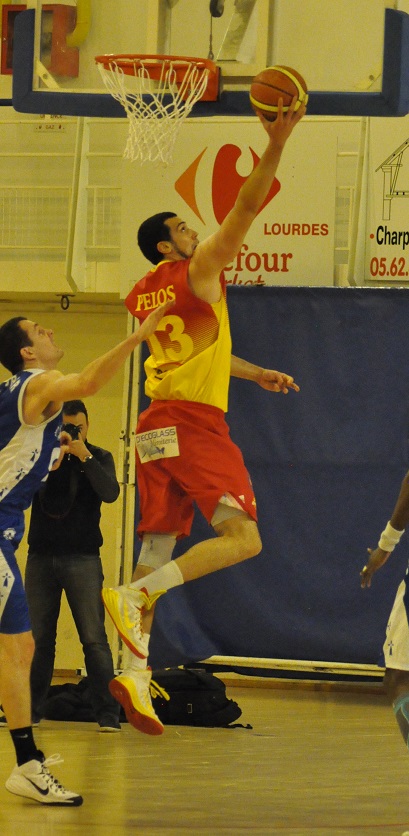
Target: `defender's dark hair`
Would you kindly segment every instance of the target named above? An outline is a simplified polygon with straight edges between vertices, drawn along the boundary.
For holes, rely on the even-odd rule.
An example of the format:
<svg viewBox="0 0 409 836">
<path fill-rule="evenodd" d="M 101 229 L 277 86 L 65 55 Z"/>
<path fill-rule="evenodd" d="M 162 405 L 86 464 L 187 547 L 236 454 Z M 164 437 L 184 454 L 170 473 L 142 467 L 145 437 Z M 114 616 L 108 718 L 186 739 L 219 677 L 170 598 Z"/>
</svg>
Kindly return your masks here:
<svg viewBox="0 0 409 836">
<path fill-rule="evenodd" d="M 10 371 L 13 375 L 21 371 L 25 365 L 21 354 L 21 349 L 27 346 L 31 346 L 32 342 L 27 333 L 21 328 L 19 323 L 27 319 L 27 317 L 19 316 L 9 320 L 0 327 L 0 361 L 4 367 Z"/>
<path fill-rule="evenodd" d="M 62 411 L 64 415 L 73 416 L 80 412 L 85 414 L 88 423 L 88 413 L 85 405 L 82 400 L 75 399 L 65 402 L 64 402 Z"/>
<path fill-rule="evenodd" d="M 171 217 L 176 217 L 176 214 L 172 212 L 162 212 L 154 215 L 145 220 L 140 226 L 138 232 L 138 244 L 144 256 L 153 264 L 158 264 L 163 258 L 162 254 L 158 251 L 157 246 L 160 241 L 171 241 L 170 229 L 164 222 Z"/>
</svg>

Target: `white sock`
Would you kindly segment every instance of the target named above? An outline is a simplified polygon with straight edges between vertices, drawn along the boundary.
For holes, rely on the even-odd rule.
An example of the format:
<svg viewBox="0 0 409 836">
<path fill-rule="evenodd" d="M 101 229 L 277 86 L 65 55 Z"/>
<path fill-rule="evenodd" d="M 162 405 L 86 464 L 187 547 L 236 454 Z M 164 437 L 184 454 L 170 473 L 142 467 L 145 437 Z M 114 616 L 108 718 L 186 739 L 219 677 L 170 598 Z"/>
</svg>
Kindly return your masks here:
<svg viewBox="0 0 409 836">
<path fill-rule="evenodd" d="M 176 562 L 172 560 L 161 568 L 130 584 L 131 588 L 135 588 L 139 589 L 143 588 L 147 590 L 148 595 L 164 590 L 166 591 L 184 583 L 184 578 Z"/>
</svg>

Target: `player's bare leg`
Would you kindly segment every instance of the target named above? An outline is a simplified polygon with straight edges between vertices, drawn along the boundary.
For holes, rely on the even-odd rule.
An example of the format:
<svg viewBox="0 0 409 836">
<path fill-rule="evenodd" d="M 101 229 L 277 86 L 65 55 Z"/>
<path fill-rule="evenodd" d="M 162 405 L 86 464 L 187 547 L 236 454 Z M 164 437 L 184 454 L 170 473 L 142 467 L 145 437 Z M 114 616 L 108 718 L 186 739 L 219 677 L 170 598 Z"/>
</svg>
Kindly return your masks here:
<svg viewBox="0 0 409 836">
<path fill-rule="evenodd" d="M 34 642 L 31 631 L 18 634 L 11 634 L 0 633 L 0 695 L 2 707 L 7 719 L 8 729 L 17 729 L 31 725 L 30 669 L 34 651 Z"/>
<path fill-rule="evenodd" d="M 64 788 L 49 772 L 48 765 L 62 759 L 57 756 L 53 756 L 47 760 L 37 748 L 33 736 L 31 719 L 30 672 L 31 663 L 34 651 L 34 642 L 31 631 L 17 634 L 0 633 L 0 695 L 9 730 L 15 747 L 17 763 L 6 783 L 6 788 L 12 793 L 38 802 L 45 805 L 72 807 L 80 806 L 83 800 L 81 796 Z"/>
<path fill-rule="evenodd" d="M 148 614 L 157 598 L 171 588 L 199 578 L 223 568 L 231 566 L 257 555 L 260 551 L 262 546 L 257 523 L 244 512 L 222 521 L 214 526 L 217 537 L 195 544 L 181 557 L 169 561 L 153 572 L 138 570 L 142 577 L 128 586 L 115 589 L 104 588 L 102 594 L 105 606 L 125 643 L 137 657 L 143 658 L 147 656 L 144 645 L 144 629 L 148 630 L 149 618 Z"/>
<path fill-rule="evenodd" d="M 216 571 L 236 564 L 257 555 L 261 551 L 262 545 L 258 529 L 257 523 L 246 515 L 232 517 L 213 527 L 218 537 L 195 544 L 184 554 L 173 562 L 177 564 L 185 582 L 191 581 Z"/>
<path fill-rule="evenodd" d="M 406 746 L 409 748 L 409 671 L 387 668 L 385 673 L 384 682 L 387 694 L 392 704 L 396 719 Z"/>
</svg>

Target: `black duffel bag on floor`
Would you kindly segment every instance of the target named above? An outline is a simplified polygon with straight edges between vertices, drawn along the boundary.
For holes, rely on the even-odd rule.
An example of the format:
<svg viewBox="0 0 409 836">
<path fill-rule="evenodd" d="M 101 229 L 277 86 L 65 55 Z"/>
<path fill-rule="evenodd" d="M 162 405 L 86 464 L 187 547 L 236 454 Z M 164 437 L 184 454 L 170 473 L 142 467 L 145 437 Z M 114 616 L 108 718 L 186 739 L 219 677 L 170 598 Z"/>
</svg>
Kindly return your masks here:
<svg viewBox="0 0 409 836">
<path fill-rule="evenodd" d="M 152 680 L 164 689 L 169 698 L 168 700 L 159 693 L 156 697 L 152 687 L 152 705 L 159 718 L 164 725 L 186 725 L 208 727 L 230 727 L 241 715 L 242 711 L 236 702 L 226 696 L 226 686 L 218 677 L 203 669 L 186 667 L 153 670 Z"/>
</svg>

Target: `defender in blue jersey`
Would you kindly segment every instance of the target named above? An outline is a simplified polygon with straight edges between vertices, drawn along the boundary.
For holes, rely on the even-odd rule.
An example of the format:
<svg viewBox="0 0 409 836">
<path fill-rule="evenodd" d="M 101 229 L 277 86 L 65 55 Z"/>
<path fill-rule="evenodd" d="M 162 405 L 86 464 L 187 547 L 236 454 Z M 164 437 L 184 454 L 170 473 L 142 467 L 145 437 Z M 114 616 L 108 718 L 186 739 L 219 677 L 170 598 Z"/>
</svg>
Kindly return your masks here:
<svg viewBox="0 0 409 836">
<path fill-rule="evenodd" d="M 55 369 L 64 352 L 54 343 L 53 332 L 24 317 L 16 317 L 6 322 L 0 329 L 0 361 L 13 376 L 0 386 L 0 698 L 16 753 L 17 763 L 5 785 L 10 792 L 50 805 L 78 806 L 83 803 L 81 796 L 64 788 L 50 773 L 47 766 L 54 758 L 45 759 L 34 743 L 31 721 L 30 686 L 30 670 L 34 647 L 24 589 L 15 554 L 24 530 L 24 512 L 30 505 L 34 494 L 51 469 L 58 466 L 72 438 L 66 433 L 60 433 L 63 402 L 95 394 L 122 366 L 135 347 L 154 332 L 160 320 L 173 303 L 166 303 L 155 310 L 145 321 L 140 329 L 102 356 L 88 364 L 80 373 L 65 375 Z"/>
</svg>

